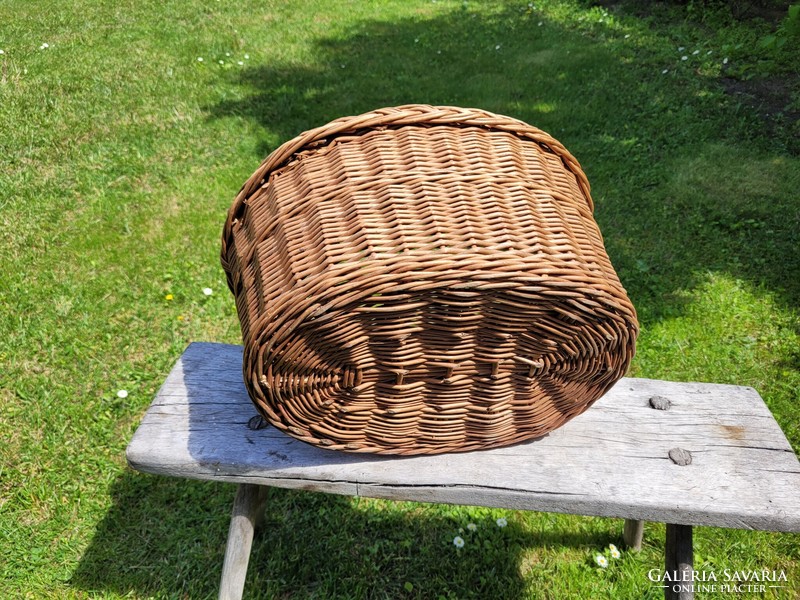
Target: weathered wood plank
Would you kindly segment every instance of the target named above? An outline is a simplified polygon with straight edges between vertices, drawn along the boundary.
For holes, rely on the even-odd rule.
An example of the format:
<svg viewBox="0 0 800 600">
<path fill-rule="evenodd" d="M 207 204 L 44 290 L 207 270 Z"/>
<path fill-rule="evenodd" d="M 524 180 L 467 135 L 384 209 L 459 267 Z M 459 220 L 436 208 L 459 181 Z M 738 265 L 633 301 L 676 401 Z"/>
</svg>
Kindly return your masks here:
<svg viewBox="0 0 800 600">
<path fill-rule="evenodd" d="M 588 411 L 540 440 L 487 451 L 401 458 L 351 454 L 323 450 L 295 440 L 270 427 L 252 432 L 246 424 L 255 413 L 241 380 L 241 347 L 197 342 L 189 347 L 174 368 L 144 418 L 128 448 L 128 462 L 138 470 L 166 475 L 314 490 L 391 499 L 466 504 L 615 517 L 686 524 L 800 532 L 800 463 L 762 400 L 752 387 L 623 379 Z M 668 456 L 673 447 L 690 451 L 693 461 L 687 466 L 676 465 Z M 649 400 L 655 395 L 670 399 L 668 410 L 654 409 Z"/>
</svg>

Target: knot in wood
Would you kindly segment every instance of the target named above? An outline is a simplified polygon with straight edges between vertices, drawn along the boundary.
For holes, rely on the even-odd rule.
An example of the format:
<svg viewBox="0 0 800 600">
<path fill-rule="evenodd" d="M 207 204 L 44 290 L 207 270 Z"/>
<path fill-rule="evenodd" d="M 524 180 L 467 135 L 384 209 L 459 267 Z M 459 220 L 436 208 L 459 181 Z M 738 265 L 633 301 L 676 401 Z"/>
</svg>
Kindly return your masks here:
<svg viewBox="0 0 800 600">
<path fill-rule="evenodd" d="M 690 452 L 681 448 L 674 448 L 668 451 L 669 458 L 673 461 L 672 462 L 680 466 L 686 466 L 692 463 L 692 457 Z"/>
<path fill-rule="evenodd" d="M 667 410 L 670 408 L 671 404 L 670 400 L 663 396 L 652 396 L 649 401 L 650 406 L 655 409 L 660 410 Z"/>
</svg>

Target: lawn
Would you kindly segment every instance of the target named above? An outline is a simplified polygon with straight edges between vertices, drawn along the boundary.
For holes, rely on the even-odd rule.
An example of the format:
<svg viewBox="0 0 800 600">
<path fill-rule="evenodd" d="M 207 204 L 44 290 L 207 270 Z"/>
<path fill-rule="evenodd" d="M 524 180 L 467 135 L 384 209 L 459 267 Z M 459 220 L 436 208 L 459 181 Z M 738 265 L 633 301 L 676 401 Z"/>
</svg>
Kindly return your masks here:
<svg viewBox="0 0 800 600">
<path fill-rule="evenodd" d="M 301 131 L 374 108 L 415 102 L 479 107 L 525 120 L 557 137 L 578 158 L 589 178 L 608 252 L 639 314 L 642 329 L 632 376 L 750 385 L 760 391 L 797 453 L 800 449 L 800 143 L 800 85 L 786 53 L 762 42 L 772 26 L 757 20 L 735 21 L 722 11 L 698 14 L 698 3 L 590 6 L 590 2 L 330 1 L 7 0 L 0 5 L 0 461 L 0 598 L 213 598 L 219 577 L 233 487 L 142 475 L 125 467 L 124 449 L 162 380 L 189 341 L 240 342 L 235 307 L 218 260 L 221 230 L 231 199 L 267 153 Z M 661 598 L 645 573 L 662 565 L 664 525 L 647 524 L 643 552 L 626 553 L 601 570 L 593 557 L 621 539 L 620 520 L 347 498 L 273 489 L 265 528 L 256 538 L 245 595 L 251 598 L 623 598 Z M 794 598 L 800 588 L 800 540 L 797 535 L 696 528 L 696 569 L 785 569 L 790 585 L 765 597 Z"/>
</svg>

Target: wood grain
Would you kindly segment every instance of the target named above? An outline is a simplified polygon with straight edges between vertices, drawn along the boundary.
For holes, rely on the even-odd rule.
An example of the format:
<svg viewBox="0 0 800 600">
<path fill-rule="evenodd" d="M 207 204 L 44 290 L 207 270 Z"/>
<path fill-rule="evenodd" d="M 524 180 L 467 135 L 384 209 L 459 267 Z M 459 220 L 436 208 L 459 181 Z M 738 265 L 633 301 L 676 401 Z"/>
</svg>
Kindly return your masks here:
<svg viewBox="0 0 800 600">
<path fill-rule="evenodd" d="M 240 484 L 234 501 L 222 572 L 219 595 L 219 600 L 241 600 L 243 592 L 254 534 L 259 517 L 263 514 L 267 488 L 262 486 L 246 484 Z"/>
<path fill-rule="evenodd" d="M 291 438 L 270 427 L 254 431 L 246 426 L 255 413 L 242 382 L 241 346 L 194 342 L 189 346 L 174 368 L 145 415 L 126 452 L 130 466 L 141 471 L 172 476 L 302 489 L 380 498 L 558 512 L 684 524 L 781 531 L 800 531 L 800 463 L 764 402 L 753 388 L 699 383 L 683 383 L 625 378 L 585 413 L 539 440 L 491 450 L 430 456 L 394 457 L 343 453 L 318 448 Z M 669 450 L 678 447 L 691 452 L 692 464 L 678 467 L 669 457 Z M 670 410 L 656 410 L 649 405 L 653 395 L 670 399 Z"/>
<path fill-rule="evenodd" d="M 626 519 L 624 523 L 623 534 L 623 539 L 626 546 L 629 550 L 640 551 L 642 543 L 644 530 L 644 521 L 638 520 Z"/>
</svg>

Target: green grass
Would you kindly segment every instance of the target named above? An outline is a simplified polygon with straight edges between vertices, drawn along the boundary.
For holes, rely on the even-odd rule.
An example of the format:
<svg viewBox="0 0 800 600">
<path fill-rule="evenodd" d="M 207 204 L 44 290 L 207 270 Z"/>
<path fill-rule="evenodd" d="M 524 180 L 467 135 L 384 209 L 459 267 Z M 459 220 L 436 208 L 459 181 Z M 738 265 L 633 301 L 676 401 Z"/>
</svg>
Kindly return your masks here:
<svg viewBox="0 0 800 600">
<path fill-rule="evenodd" d="M 800 161 L 792 123 L 763 119 L 742 99 L 725 94 L 722 79 L 765 70 L 789 77 L 781 65 L 767 64 L 747 45 L 764 33 L 764 24 L 695 24 L 676 9 L 660 9 L 648 19 L 573 2 L 508 2 L 201 2 L 9 0 L 0 6 L 0 315 L 0 598 L 212 598 L 218 581 L 233 487 L 139 475 L 125 468 L 124 447 L 174 360 L 191 340 L 239 341 L 238 323 L 218 260 L 221 227 L 232 198 L 266 153 L 297 133 L 343 115 L 409 102 L 475 106 L 524 119 L 558 137 L 580 160 L 593 186 L 597 216 L 612 260 L 638 311 L 643 329 L 632 375 L 753 385 L 763 395 L 796 451 L 800 450 L 800 199 Z M 473 508 L 384 502 L 273 489 L 266 528 L 256 540 L 246 590 L 251 598 L 659 598 L 645 574 L 662 563 L 663 525 L 648 524 L 642 553 L 627 553 L 602 572 L 592 561 L 609 543 L 621 544 L 618 520 Z M 697 567 L 785 569 L 793 587 L 766 597 L 792 598 L 800 586 L 800 542 L 795 535 L 697 528 Z M 458 551 L 451 542 L 463 528 L 466 546 Z M 500 515 L 509 520 L 507 529 L 493 524 Z"/>
</svg>

